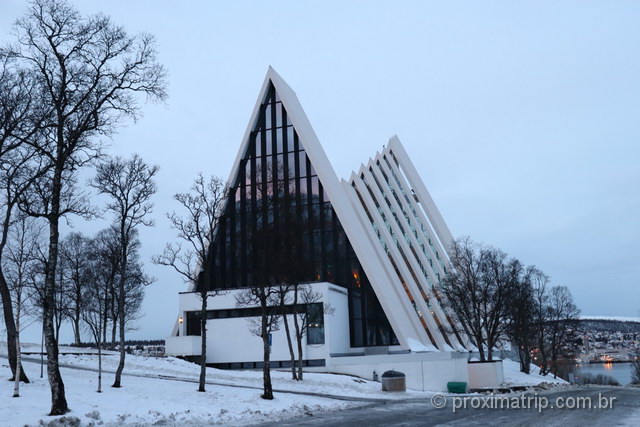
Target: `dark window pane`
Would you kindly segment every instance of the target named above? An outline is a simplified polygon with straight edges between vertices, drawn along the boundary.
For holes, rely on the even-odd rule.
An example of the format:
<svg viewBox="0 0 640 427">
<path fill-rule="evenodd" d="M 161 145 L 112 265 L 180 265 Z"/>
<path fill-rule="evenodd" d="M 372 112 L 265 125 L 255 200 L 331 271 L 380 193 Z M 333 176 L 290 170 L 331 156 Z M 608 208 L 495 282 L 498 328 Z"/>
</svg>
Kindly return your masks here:
<svg viewBox="0 0 640 427">
<path fill-rule="evenodd" d="M 276 157 L 277 166 L 276 164 L 277 173 L 277 179 L 279 180 L 283 180 L 284 178 L 284 170 L 285 172 L 284 165 L 284 158 L 283 154 L 278 154 Z"/>
<path fill-rule="evenodd" d="M 276 153 L 282 153 L 286 151 L 283 146 L 284 142 L 284 135 L 283 137 L 284 132 L 285 132 L 283 128 L 279 128 L 276 130 L 277 140 L 277 148 Z"/>
<path fill-rule="evenodd" d="M 331 203 L 324 203 L 323 206 L 323 212 L 324 230 L 327 231 L 332 231 L 334 227 L 333 226 L 333 211 Z"/>
<path fill-rule="evenodd" d="M 186 316 L 186 334 L 189 336 L 201 336 L 201 327 L 200 312 L 189 311 L 185 312 Z"/>
<path fill-rule="evenodd" d="M 288 153 L 287 155 L 288 157 L 287 161 L 288 159 L 289 176 L 290 178 L 294 178 L 295 174 L 295 153 Z"/>
<path fill-rule="evenodd" d="M 287 140 L 287 151 L 290 152 L 294 151 L 294 131 L 292 126 L 290 126 L 286 128 Z"/>
<path fill-rule="evenodd" d="M 276 116 L 276 126 L 279 127 L 283 126 L 282 119 L 282 105 L 281 103 L 277 103 L 275 104 Z"/>
<path fill-rule="evenodd" d="M 313 165 L 309 165 L 308 174 L 308 175 L 313 176 L 311 175 L 316 175 L 315 169 L 314 169 Z"/>
<path fill-rule="evenodd" d="M 299 155 L 299 172 L 300 176 L 303 177 L 307 176 L 306 158 L 306 154 L 304 151 L 300 151 L 298 155 Z"/>
<path fill-rule="evenodd" d="M 269 131 L 263 131 L 262 135 L 263 135 L 265 147 L 265 153 L 267 156 L 272 154 L 272 133 L 269 129 Z"/>
<path fill-rule="evenodd" d="M 265 128 L 270 130 L 272 121 L 271 117 L 272 111 L 272 106 L 271 104 L 267 104 L 265 110 Z"/>
<path fill-rule="evenodd" d="M 262 147 L 260 133 L 255 131 L 252 135 L 255 148 L 255 154 L 257 157 L 261 156 L 262 152 Z"/>
<path fill-rule="evenodd" d="M 319 200 L 317 200 L 317 199 L 319 195 L 319 181 L 317 176 L 313 176 L 311 179 L 311 193 L 314 197 L 314 202 Z"/>
</svg>

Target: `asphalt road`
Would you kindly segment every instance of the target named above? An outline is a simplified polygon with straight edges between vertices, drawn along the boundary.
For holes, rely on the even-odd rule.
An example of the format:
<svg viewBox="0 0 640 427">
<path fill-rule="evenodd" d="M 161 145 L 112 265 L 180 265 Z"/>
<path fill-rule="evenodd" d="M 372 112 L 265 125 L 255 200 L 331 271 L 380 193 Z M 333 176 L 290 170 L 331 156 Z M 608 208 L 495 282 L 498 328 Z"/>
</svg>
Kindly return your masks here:
<svg viewBox="0 0 640 427">
<path fill-rule="evenodd" d="M 480 425 L 503 426 L 613 426 L 619 425 L 640 426 L 640 388 L 608 387 L 584 387 L 535 394 L 529 393 L 514 395 L 498 395 L 510 399 L 517 399 L 518 401 L 503 402 L 502 406 L 511 405 L 510 409 L 496 409 L 497 405 L 502 404 L 497 400 L 472 400 L 471 395 L 467 400 L 467 409 L 463 408 L 464 401 L 457 399 L 455 413 L 453 398 L 448 395 L 445 408 L 435 409 L 429 398 L 423 402 L 397 402 L 369 405 L 352 409 L 264 424 L 263 426 L 391 426 Z M 546 408 L 539 411 L 539 406 L 547 404 Z M 582 409 L 590 404 L 592 409 Z M 524 405 L 529 405 L 529 409 L 522 409 Z M 470 406 L 481 406 L 474 409 Z M 512 408 L 520 405 L 520 409 Z"/>
</svg>

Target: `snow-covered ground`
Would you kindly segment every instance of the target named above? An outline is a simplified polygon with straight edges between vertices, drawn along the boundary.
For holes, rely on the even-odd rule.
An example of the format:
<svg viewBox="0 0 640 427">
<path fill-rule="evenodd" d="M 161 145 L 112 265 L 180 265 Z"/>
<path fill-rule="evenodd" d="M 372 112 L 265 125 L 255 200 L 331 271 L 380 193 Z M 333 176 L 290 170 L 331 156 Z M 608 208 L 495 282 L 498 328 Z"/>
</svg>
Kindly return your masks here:
<svg viewBox="0 0 640 427">
<path fill-rule="evenodd" d="M 199 373 L 199 365 L 171 357 L 161 358 L 127 355 L 122 389 L 109 388 L 119 358 L 114 351 L 103 356 L 103 394 L 96 393 L 97 373 L 90 370 L 97 368 L 97 356 L 93 354 L 74 354 L 76 349 L 66 348 L 60 351 L 72 353 L 59 356 L 69 404 L 72 411 L 67 416 L 79 418 L 83 425 L 103 423 L 107 425 L 133 424 L 142 425 L 161 423 L 187 425 L 213 424 L 217 423 L 239 425 L 343 409 L 362 403 L 312 396 L 277 392 L 275 401 L 261 400 L 262 371 L 237 371 L 208 368 L 207 380 L 219 384 L 208 384 L 206 393 L 196 393 L 196 384 L 179 380 L 197 380 Z M 406 393 L 383 393 L 379 383 L 343 375 L 305 373 L 305 380 L 301 382 L 291 380 L 289 371 L 272 371 L 273 389 L 372 399 L 400 399 L 415 398 L 428 400 L 433 393 L 410 391 Z M 52 418 L 46 415 L 49 408 L 50 394 L 47 380 L 39 378 L 38 356 L 25 356 L 25 369 L 34 383 L 22 386 L 22 398 L 12 399 L 12 383 L 0 380 L 0 425 L 36 425 L 41 419 L 48 423 Z M 538 368 L 532 367 L 532 375 L 520 374 L 518 363 L 507 359 L 503 361 L 505 385 L 512 386 L 518 385 L 531 386 L 544 382 L 562 384 L 563 380 L 539 375 Z M 6 358 L 0 358 L 0 375 L 8 370 Z M 24 350 L 30 352 L 40 348 L 34 344 L 26 344 Z M 0 342 L 0 354 L 6 354 L 6 345 Z"/>
<path fill-rule="evenodd" d="M 363 403 L 296 394 L 276 392 L 274 401 L 266 401 L 260 398 L 262 382 L 262 371 L 231 371 L 208 368 L 207 381 L 236 386 L 256 387 L 255 389 L 208 384 L 206 393 L 197 393 L 197 384 L 178 380 L 197 380 L 200 366 L 172 357 L 161 358 L 127 355 L 121 389 L 110 388 L 118 361 L 118 353 L 110 352 L 103 356 L 103 394 L 96 393 L 97 373 L 88 369 L 97 369 L 97 354 L 78 354 L 75 348 L 61 348 L 61 352 L 73 353 L 60 355 L 61 368 L 69 405 L 72 411 L 66 417 L 78 417 L 83 425 L 97 424 L 100 420 L 106 425 L 130 424 L 135 425 L 161 424 L 180 425 L 228 424 L 235 425 L 250 424 L 343 409 Z M 47 378 L 39 379 L 39 356 L 24 356 L 25 369 L 33 383 L 21 386 L 21 398 L 11 399 L 13 383 L 0 380 L 0 425 L 37 425 L 42 420 L 49 423 L 53 418 L 47 416 L 50 403 L 50 392 Z M 290 380 L 290 372 L 272 371 L 273 389 L 343 396 L 369 398 L 429 398 L 432 393 L 410 392 L 390 395 L 381 391 L 379 383 L 343 375 L 305 373 L 305 380 L 301 382 Z M 7 358 L 0 358 L 0 375 L 8 371 Z M 39 345 L 26 344 L 23 351 L 30 352 L 39 350 Z M 0 355 L 6 355 L 6 343 L 0 343 Z M 82 349 L 81 353 L 92 353 L 91 349 Z"/>
<path fill-rule="evenodd" d="M 173 425 L 207 425 L 212 424 L 239 425 L 278 420 L 295 416 L 301 416 L 342 409 L 358 405 L 358 403 L 300 395 L 277 393 L 273 401 L 261 400 L 259 390 L 208 385 L 206 393 L 196 392 L 197 385 L 193 383 L 123 376 L 123 387 L 119 389 L 109 387 L 114 375 L 106 374 L 103 378 L 103 393 L 96 393 L 97 376 L 95 372 L 66 368 L 61 368 L 70 410 L 66 417 L 77 417 L 83 425 L 103 424 L 108 426 L 125 424 L 138 425 L 166 424 Z M 40 379 L 38 363 L 27 362 L 24 367 L 32 379 L 32 384 L 21 384 L 21 398 L 12 398 L 13 383 L 0 380 L 0 426 L 35 425 L 50 422 L 55 418 L 47 416 L 50 403 L 50 389 L 46 378 Z M 0 359 L 0 372 L 6 373 L 8 368 L 6 359 Z"/>
<path fill-rule="evenodd" d="M 352 397 L 392 399 L 419 397 L 430 397 L 430 393 L 411 391 L 401 394 L 391 394 L 382 392 L 380 383 L 344 375 L 305 372 L 304 381 L 292 381 L 290 371 L 278 371 L 272 370 L 272 376 L 273 388 L 298 392 L 308 392 Z M 199 365 L 172 357 L 165 357 L 161 358 L 127 355 L 124 373 L 128 374 L 161 376 L 196 380 L 199 376 Z M 207 380 L 221 384 L 251 386 L 258 388 L 262 387 L 262 370 L 223 370 L 212 368 L 207 368 Z M 80 368 L 97 369 L 97 356 L 92 354 L 60 354 L 59 359 L 61 364 Z M 118 363 L 118 353 L 109 351 L 103 358 L 103 371 L 114 372 Z M 4 343 L 0 343 L 0 354 L 6 354 Z M 27 344 L 24 349 L 31 351 L 31 344 Z M 106 374 L 106 378 L 111 378 L 111 374 Z M 33 358 L 38 356 L 28 356 Z"/>
</svg>

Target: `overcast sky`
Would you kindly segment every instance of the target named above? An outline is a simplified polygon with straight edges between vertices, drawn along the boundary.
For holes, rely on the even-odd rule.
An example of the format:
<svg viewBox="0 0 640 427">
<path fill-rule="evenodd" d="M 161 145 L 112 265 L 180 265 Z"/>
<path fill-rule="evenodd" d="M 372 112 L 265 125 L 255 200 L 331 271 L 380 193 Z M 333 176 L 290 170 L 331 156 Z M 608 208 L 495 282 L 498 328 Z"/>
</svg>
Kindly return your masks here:
<svg viewBox="0 0 640 427">
<path fill-rule="evenodd" d="M 551 276 L 553 284 L 568 285 L 584 315 L 638 316 L 640 307 L 640 24 L 640 1 L 461 2 L 281 1 L 240 2 L 131 0 L 74 0 L 83 14 L 106 13 L 130 32 L 148 31 L 157 37 L 160 60 L 169 70 L 169 98 L 166 105 L 146 105 L 143 119 L 122 129 L 110 142 L 112 153 L 127 155 L 135 152 L 161 167 L 155 204 L 156 227 L 141 232 L 146 270 L 158 280 L 147 289 L 143 318 L 132 338 L 161 338 L 169 335 L 178 311 L 177 293 L 185 288 L 177 274 L 149 263 L 149 258 L 175 237 L 163 215 L 176 207 L 171 195 L 188 189 L 198 171 L 227 178 L 268 66 L 272 65 L 296 92 L 339 177 L 345 178 L 384 145 L 390 136 L 398 133 L 455 237 L 465 235 L 498 246 L 528 264 L 535 264 Z M 0 40 L 6 41 L 13 21 L 24 13 L 26 1 L 0 0 Z M 75 221 L 75 229 L 92 234 L 106 224 Z M 25 339 L 39 340 L 38 328 L 32 328 Z M 71 333 L 65 330 L 62 341 L 71 341 Z"/>
</svg>

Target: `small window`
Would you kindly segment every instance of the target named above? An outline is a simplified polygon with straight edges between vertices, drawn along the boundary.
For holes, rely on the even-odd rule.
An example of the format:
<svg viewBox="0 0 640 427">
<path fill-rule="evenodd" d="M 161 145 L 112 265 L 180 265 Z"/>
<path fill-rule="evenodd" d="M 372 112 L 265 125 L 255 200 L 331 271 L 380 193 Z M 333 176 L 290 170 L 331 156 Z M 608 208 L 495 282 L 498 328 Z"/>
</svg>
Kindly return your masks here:
<svg viewBox="0 0 640 427">
<path fill-rule="evenodd" d="M 193 311 L 187 311 L 186 314 L 186 335 L 191 336 L 201 336 L 201 323 L 200 319 L 199 312 Z"/>
<path fill-rule="evenodd" d="M 320 303 L 309 304 L 307 311 L 307 344 L 311 345 L 324 344 L 325 342 L 324 327 L 323 304 Z"/>
</svg>

